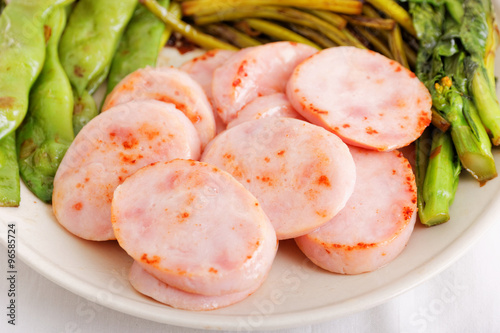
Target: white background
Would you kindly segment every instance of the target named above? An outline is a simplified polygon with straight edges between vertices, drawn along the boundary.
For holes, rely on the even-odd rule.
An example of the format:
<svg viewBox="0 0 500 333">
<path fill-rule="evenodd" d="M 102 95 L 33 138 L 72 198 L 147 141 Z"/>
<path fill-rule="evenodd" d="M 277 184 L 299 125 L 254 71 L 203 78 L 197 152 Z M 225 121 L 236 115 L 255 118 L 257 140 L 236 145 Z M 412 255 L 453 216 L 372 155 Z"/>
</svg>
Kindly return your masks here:
<svg viewBox="0 0 500 333">
<path fill-rule="evenodd" d="M 314 332 L 318 333 L 343 332 L 402 332 L 406 333 L 421 332 L 476 332 L 487 333 L 500 332 L 500 221 L 497 222 L 463 257 L 443 272 L 411 290 L 381 305 L 366 311 L 322 323 L 302 326 L 297 328 L 275 331 L 282 333 Z M 0 290 L 0 332 L 18 332 L 55 333 L 70 332 L 74 333 L 89 332 L 149 332 L 198 333 L 204 331 L 165 325 L 137 318 L 108 309 L 69 292 L 46 279 L 22 263 L 18 263 L 16 309 L 16 327 L 7 324 L 8 287 L 7 274 L 7 253 L 5 248 L 0 246 L 1 277 Z"/>
</svg>

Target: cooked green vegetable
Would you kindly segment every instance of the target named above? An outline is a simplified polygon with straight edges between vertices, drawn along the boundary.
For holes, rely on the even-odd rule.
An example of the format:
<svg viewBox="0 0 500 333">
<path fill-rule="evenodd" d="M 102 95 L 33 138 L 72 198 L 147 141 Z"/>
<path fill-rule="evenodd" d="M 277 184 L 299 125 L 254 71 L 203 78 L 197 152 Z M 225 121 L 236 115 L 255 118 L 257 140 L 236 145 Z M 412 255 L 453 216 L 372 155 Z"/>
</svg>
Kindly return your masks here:
<svg viewBox="0 0 500 333">
<path fill-rule="evenodd" d="M 369 3 L 379 10 L 383 12 L 400 24 L 404 29 L 414 36 L 417 36 L 410 14 L 396 2 L 392 0 L 368 0 L 368 4 Z"/>
<path fill-rule="evenodd" d="M 327 48 L 337 46 L 334 42 L 321 33 L 313 29 L 296 24 L 289 24 L 289 27 L 294 31 L 300 34 L 309 39 L 320 46 L 324 48 Z"/>
<path fill-rule="evenodd" d="M 62 7 L 57 9 L 49 16 L 46 25 L 51 31 L 50 37 L 47 44 L 46 59 L 42 70 L 30 93 L 28 114 L 26 119 L 18 130 L 17 137 L 17 147 L 21 176 L 25 184 L 37 197 L 46 202 L 51 202 L 54 175 L 66 151 L 74 138 L 72 122 L 73 102 L 73 96 L 70 83 L 59 61 L 58 52 L 58 43 L 66 23 L 66 11 Z"/>
<path fill-rule="evenodd" d="M 322 19 L 314 15 L 293 8 L 276 6 L 260 6 L 258 7 L 244 7 L 232 8 L 220 11 L 215 14 L 202 16 L 194 16 L 193 19 L 197 25 L 201 25 L 223 21 L 231 21 L 249 18 L 263 18 L 301 25 L 319 31 L 338 45 L 343 46 L 353 46 L 365 48 L 363 44 L 349 34 L 347 34 L 345 29 L 342 30 Z"/>
<path fill-rule="evenodd" d="M 9 134 L 0 140 L 0 207 L 15 207 L 19 205 L 20 201 L 20 188 L 19 167 L 17 161 L 15 138 L 15 132 Z"/>
<path fill-rule="evenodd" d="M 165 43 L 165 38 L 170 36 L 164 35 L 165 27 L 164 23 L 153 15 L 149 10 L 139 3 L 130 21 L 127 26 L 113 59 L 107 81 L 107 93 L 109 93 L 124 77 L 138 69 L 148 66 L 155 66 L 157 61 L 159 51 Z M 158 2 L 163 8 L 168 8 L 170 0 L 159 0 Z"/>
<path fill-rule="evenodd" d="M 44 26 L 45 20 L 55 6 L 72 2 L 72 0 L 40 0 L 36 1 L 14 1 L 5 8 L 0 17 L 0 70 L 0 139 L 12 132 L 20 125 L 27 111 L 29 90 L 39 74 L 45 58 L 45 33 Z"/>
<path fill-rule="evenodd" d="M 324 10 L 310 9 L 309 10 L 305 10 L 305 11 L 318 17 L 322 19 L 336 27 L 340 29 L 344 29 L 346 27 L 347 23 L 347 19 L 338 14 L 328 11 Z"/>
<path fill-rule="evenodd" d="M 372 45 L 375 50 L 389 58 L 394 59 L 394 58 L 391 51 L 384 41 L 383 41 L 375 35 L 373 34 L 368 30 L 363 27 L 354 27 L 354 29 L 357 33 L 363 37 Z"/>
<path fill-rule="evenodd" d="M 98 113 L 95 103 L 92 99 L 85 97 L 87 93 L 91 95 L 107 77 L 112 59 L 124 30 L 132 16 L 138 0 L 124 0 L 120 1 L 110 0 L 80 0 L 72 11 L 66 28 L 62 36 L 59 47 L 60 60 L 75 91 L 75 100 L 84 103 L 90 103 L 80 108 L 91 112 L 79 112 L 75 109 L 73 120 L 75 134 Z M 76 106 L 81 105 L 76 102 Z"/>
<path fill-rule="evenodd" d="M 410 10 L 420 42 L 416 71 L 419 78 L 425 83 L 432 95 L 434 110 L 450 124 L 450 129 L 445 133 L 437 129 L 433 130 L 432 139 L 433 144 L 429 162 L 426 162 L 425 136 L 417 140 L 417 177 L 419 216 L 423 224 L 430 226 L 445 222 L 449 219 L 449 207 L 452 203 L 460 171 L 462 166 L 481 183 L 498 176 L 491 150 L 491 142 L 484 126 L 488 128 L 489 124 L 481 121 L 476 105 L 481 106 L 474 91 L 474 81 L 481 83 L 484 95 L 488 95 L 491 83 L 484 65 L 485 51 L 488 29 L 488 25 L 479 13 L 466 5 L 463 10 L 460 0 L 449 0 L 446 4 L 415 1 L 410 2 Z M 437 117 L 433 117 L 433 123 L 438 123 Z"/>
<path fill-rule="evenodd" d="M 409 69 L 409 66 L 406 54 L 404 48 L 404 44 L 399 26 L 397 24 L 392 30 L 389 35 L 389 45 L 393 56 L 395 60 L 405 67 Z"/>
<path fill-rule="evenodd" d="M 162 7 L 154 0 L 140 0 L 140 2 L 150 10 L 155 16 L 159 18 L 167 25 L 171 27 L 173 31 L 177 32 L 201 47 L 207 49 L 219 49 L 238 50 L 238 48 L 228 43 L 222 41 L 209 35 L 203 33 L 181 20 L 173 14 Z M 176 3 L 172 3 L 172 5 L 179 5 Z"/>
<path fill-rule="evenodd" d="M 456 157 L 452 140 L 451 139 L 449 133 L 444 133 L 437 129 L 428 128 L 424 133 L 416 142 L 416 149 L 417 153 L 416 160 L 417 195 L 418 199 L 418 212 L 421 223 L 427 226 L 432 226 L 446 222 L 450 219 L 449 208 L 453 202 L 457 187 L 461 168 L 460 163 Z M 429 144 L 432 138 L 432 143 L 429 150 Z"/>
<path fill-rule="evenodd" d="M 241 31 L 226 24 L 220 23 L 214 23 L 203 26 L 203 31 L 231 42 L 231 43 L 240 48 L 255 46 L 263 44 L 258 40 Z M 247 28 L 250 29 L 250 27 Z"/>
<path fill-rule="evenodd" d="M 447 16 L 443 5 L 437 7 L 426 3 L 411 3 L 411 10 L 421 44 L 419 51 L 417 66 L 417 75 L 426 85 L 431 93 L 433 100 L 433 106 L 451 125 L 451 136 L 462 165 L 467 170 L 479 181 L 483 182 L 498 176 L 491 150 L 491 143 L 480 120 L 476 115 L 476 108 L 469 102 L 468 83 L 469 77 L 464 64 L 467 58 L 465 53 L 460 50 L 460 22 L 455 21 L 453 16 Z"/>
<path fill-rule="evenodd" d="M 0 19 L 0 79 L 0 206 L 18 206 L 20 201 L 20 190 L 19 169 L 17 161 L 14 130 L 19 126 L 26 114 L 28 107 L 28 99 L 29 91 L 39 74 L 45 59 L 45 45 L 46 37 L 50 32 L 44 25 L 47 17 L 56 6 L 71 3 L 73 0 L 41 0 L 37 1 L 15 1 L 9 4 L 2 12 Z"/>
<path fill-rule="evenodd" d="M 439 129 L 443 132 L 445 132 L 449 129 L 450 125 L 450 124 L 433 106 L 432 108 L 432 123 L 435 127 Z"/>
<path fill-rule="evenodd" d="M 191 1 L 186 1 L 182 3 L 183 15 L 206 15 L 215 14 L 222 10 L 246 6 L 278 5 L 283 6 L 300 7 L 310 9 L 324 9 L 339 13 L 352 14 L 358 14 L 361 12 L 362 2 L 353 0 L 234 0 L 230 1 L 224 0 L 195 0 Z"/>
<path fill-rule="evenodd" d="M 252 28 L 278 40 L 291 41 L 309 45 L 319 50 L 322 48 L 304 37 L 277 24 L 268 21 L 257 19 L 247 19 L 243 21 L 245 22 Z"/>
<path fill-rule="evenodd" d="M 377 18 L 373 17 L 361 16 L 352 16 L 344 15 L 345 19 L 351 24 L 357 26 L 362 26 L 377 29 L 388 30 L 392 30 L 397 27 L 396 22 L 392 19 Z"/>
<path fill-rule="evenodd" d="M 499 43 L 499 32 L 495 16 L 492 11 L 489 16 L 487 14 L 488 36 L 486 41 L 485 50 L 484 62 L 486 67 L 491 86 L 495 86 L 495 76 L 494 71 L 496 51 Z"/>
<path fill-rule="evenodd" d="M 488 22 L 493 20 L 489 17 L 493 15 L 490 0 L 465 0 L 463 20 L 460 31 L 460 37 L 465 50 L 471 55 L 467 59 L 467 70 L 469 78 L 470 90 L 482 121 L 495 145 L 500 145 L 500 106 L 496 94 L 496 88 L 485 64 L 485 59 L 487 50 L 488 36 L 496 33 Z"/>
</svg>

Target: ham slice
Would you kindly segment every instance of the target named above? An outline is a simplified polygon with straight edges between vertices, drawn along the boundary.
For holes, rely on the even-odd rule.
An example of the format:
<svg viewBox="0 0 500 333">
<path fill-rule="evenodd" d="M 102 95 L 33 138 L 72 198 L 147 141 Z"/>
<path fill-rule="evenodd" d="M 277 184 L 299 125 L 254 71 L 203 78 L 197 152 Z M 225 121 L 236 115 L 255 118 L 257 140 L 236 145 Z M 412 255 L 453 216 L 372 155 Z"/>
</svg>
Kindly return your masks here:
<svg viewBox="0 0 500 333">
<path fill-rule="evenodd" d="M 272 223 L 279 239 L 293 238 L 310 232 L 328 221 L 344 207 L 354 188 L 356 172 L 353 160 L 347 146 L 336 136 L 322 128 L 303 121 L 290 118 L 268 117 L 246 122 L 227 130 L 216 137 L 208 146 L 202 156 L 202 161 L 218 166 L 232 175 L 256 196 Z"/>
<path fill-rule="evenodd" d="M 322 126 L 341 137 L 347 144 L 382 151 L 391 150 L 408 145 L 420 136 L 431 120 L 431 107 L 432 103 L 430 93 L 414 74 L 396 62 L 378 53 L 353 47 L 336 47 L 320 51 L 296 67 L 287 85 L 287 95 L 291 103 L 299 113 L 312 123 Z"/>
<path fill-rule="evenodd" d="M 179 309 L 195 311 L 205 311 L 212 310 L 228 306 L 238 302 L 246 298 L 254 292 L 261 285 L 261 281 L 256 282 L 254 287 L 245 291 L 217 296 L 208 296 L 197 294 L 189 293 L 170 286 L 159 280 L 142 268 L 140 264 L 134 261 L 130 270 L 129 276 L 129 280 L 131 284 L 137 291 L 154 299 L 160 302 Z"/>
<path fill-rule="evenodd" d="M 213 104 L 212 93 L 212 86 L 213 74 L 216 69 L 225 63 L 228 58 L 235 53 L 235 51 L 214 49 L 216 50 L 208 50 L 206 53 L 183 64 L 180 68 L 182 70 L 189 74 L 196 82 L 198 82 L 205 92 L 210 102 Z M 217 134 L 225 130 L 226 126 L 224 122 L 220 118 L 217 112 L 214 109 L 214 115 L 216 126 L 216 130 Z"/>
<path fill-rule="evenodd" d="M 277 42 L 246 48 L 236 53 L 229 58 L 224 65 L 215 70 L 212 86 L 212 91 L 215 109 L 226 124 L 236 118 L 237 112 L 247 104 L 257 97 L 285 91 L 287 81 L 295 67 L 306 58 L 317 52 L 317 49 L 310 46 L 293 42 Z"/>
<path fill-rule="evenodd" d="M 417 214 L 417 199 L 415 179 L 410 163 L 398 151 L 386 152 L 379 152 L 351 147 L 351 152 L 355 162 L 357 171 L 357 180 L 355 190 L 344 209 L 329 222 L 313 232 L 295 239 L 298 246 L 309 259 L 322 268 L 336 273 L 349 274 L 355 274 L 372 271 L 386 264 L 399 255 L 406 245 L 413 230 Z"/>
<path fill-rule="evenodd" d="M 277 251 L 277 242 L 276 235 L 268 219 L 256 198 L 230 175 L 212 165 L 190 160 L 175 160 L 148 166 L 138 171 L 117 188 L 114 194 L 112 206 L 112 222 L 116 237 L 121 247 L 149 273 L 168 285 L 187 292 L 211 296 L 216 296 L 247 291 L 252 288 L 267 275 Z"/>
<path fill-rule="evenodd" d="M 176 68 L 171 67 L 165 68 L 154 68 L 148 67 L 136 71 L 130 74 L 121 81 L 106 98 L 102 110 L 105 111 L 114 106 L 134 100 L 156 100 L 174 104 L 176 108 L 183 112 L 193 124 L 199 135 L 202 149 L 216 134 L 215 122 L 211 106 L 201 86 L 186 73 Z"/>
<path fill-rule="evenodd" d="M 226 126 L 229 128 L 247 121 L 271 116 L 280 117 L 285 117 L 305 120 L 293 107 L 284 93 L 278 93 L 274 94 L 258 97 L 245 106 L 237 113 L 237 117 Z"/>
<path fill-rule="evenodd" d="M 170 104 L 153 101 L 141 101 L 121 104 L 96 117 L 83 128 L 72 143 L 62 161 L 55 176 L 52 203 L 54 213 L 59 223 L 72 233 L 82 238 L 99 241 L 115 239 L 111 223 L 111 202 L 115 188 L 129 176 L 142 167 L 151 163 L 179 158 L 200 158 L 200 144 L 198 136 L 192 124 L 183 113 Z"/>
</svg>

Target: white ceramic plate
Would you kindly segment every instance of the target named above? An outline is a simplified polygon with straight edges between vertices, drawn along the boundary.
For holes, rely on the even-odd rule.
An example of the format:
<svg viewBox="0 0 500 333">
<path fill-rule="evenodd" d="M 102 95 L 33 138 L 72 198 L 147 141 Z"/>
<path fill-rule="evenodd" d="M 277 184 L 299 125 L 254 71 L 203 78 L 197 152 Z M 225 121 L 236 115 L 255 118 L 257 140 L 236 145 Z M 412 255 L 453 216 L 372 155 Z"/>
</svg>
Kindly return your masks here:
<svg viewBox="0 0 500 333">
<path fill-rule="evenodd" d="M 67 232 L 55 220 L 50 206 L 40 202 L 23 185 L 22 192 L 22 205 L 18 208 L 0 208 L 1 241 L 5 246 L 7 224 L 15 222 L 17 226 L 17 256 L 40 273 L 57 284 L 85 298 L 116 310 L 135 316 L 167 324 L 197 328 L 246 330 L 284 328 L 328 320 L 375 306 L 415 286 L 446 268 L 463 254 L 500 216 L 500 179 L 496 179 L 481 187 L 469 175 L 462 175 L 452 212 L 452 219 L 444 225 L 428 228 L 417 225 L 407 247 L 399 257 L 388 265 L 374 272 L 353 276 L 336 275 L 316 268 L 303 256 L 292 241 L 282 242 L 275 262 L 267 280 L 258 291 L 242 302 L 226 308 L 209 312 L 192 312 L 172 309 L 138 293 L 128 284 L 127 275 L 131 260 L 115 241 L 91 242 L 80 239 Z M 498 167 L 500 165 L 500 152 L 497 148 L 494 152 Z"/>
</svg>

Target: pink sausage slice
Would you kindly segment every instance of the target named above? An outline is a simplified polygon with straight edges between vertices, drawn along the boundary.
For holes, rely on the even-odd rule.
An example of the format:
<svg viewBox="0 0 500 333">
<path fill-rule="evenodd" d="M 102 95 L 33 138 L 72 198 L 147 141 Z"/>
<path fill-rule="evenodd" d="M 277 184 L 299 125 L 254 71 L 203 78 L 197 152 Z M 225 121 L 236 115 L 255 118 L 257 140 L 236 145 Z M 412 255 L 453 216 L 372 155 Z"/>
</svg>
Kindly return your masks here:
<svg viewBox="0 0 500 333">
<path fill-rule="evenodd" d="M 271 224 L 255 197 L 227 173 L 209 164 L 186 160 L 175 160 L 145 167 L 126 180 L 115 191 L 112 206 L 112 222 L 116 237 L 121 247 L 148 272 L 163 282 L 173 287 L 192 293 L 214 296 L 247 291 L 252 288 L 267 275 L 275 256 L 277 248 L 277 239 Z"/>
<path fill-rule="evenodd" d="M 337 47 L 320 51 L 296 67 L 287 85 L 287 95 L 295 109 L 311 122 L 324 127 L 341 137 L 348 144 L 381 151 L 391 150 L 405 146 L 417 139 L 431 121 L 431 96 L 426 88 L 413 73 L 403 67 L 398 63 L 372 51 L 349 47 Z"/>
<path fill-rule="evenodd" d="M 344 274 L 355 274 L 372 271 L 388 263 L 399 255 L 406 245 L 413 230 L 416 219 L 416 205 L 417 201 L 415 179 L 409 162 L 397 151 L 383 153 L 359 148 L 351 147 L 351 152 L 357 167 L 357 180 L 355 189 L 345 208 L 329 222 L 313 232 L 295 239 L 297 244 L 307 257 L 317 265 L 332 272 Z"/>
<path fill-rule="evenodd" d="M 328 221 L 344 207 L 354 188 L 356 175 L 354 163 L 348 148 L 338 137 L 322 128 L 303 121 L 290 118 L 269 117 L 246 122 L 225 131 L 215 138 L 207 148 L 202 156 L 202 161 L 215 165 L 227 171 L 243 184 L 248 190 L 256 196 L 274 226 L 278 239 L 293 238 L 310 232 Z"/>
<path fill-rule="evenodd" d="M 186 292 L 168 285 L 159 280 L 142 268 L 135 260 L 129 274 L 129 280 L 131 284 L 137 291 L 171 307 L 185 310 L 198 311 L 205 311 L 212 310 L 228 306 L 241 301 L 253 293 L 262 283 L 256 283 L 254 287 L 246 291 L 216 296 L 208 296 Z"/>
<path fill-rule="evenodd" d="M 130 74 L 121 81 L 106 98 L 102 110 L 105 111 L 114 106 L 134 100 L 148 100 L 152 99 L 173 104 L 186 115 L 196 128 L 200 138 L 202 148 L 216 135 L 215 122 L 211 106 L 201 86 L 186 73 L 176 68 L 171 67 L 167 68 L 154 68 L 149 67 L 135 71 Z"/>
<path fill-rule="evenodd" d="M 209 50 L 204 54 L 189 61 L 184 64 L 179 68 L 189 74 L 195 81 L 199 83 L 205 92 L 210 102 L 213 104 L 212 97 L 212 86 L 213 74 L 216 69 L 226 62 L 229 57 L 235 53 L 235 51 L 225 50 Z M 217 134 L 225 130 L 225 123 L 220 118 L 217 112 L 213 109 L 216 126 L 216 130 Z"/>
<path fill-rule="evenodd" d="M 63 159 L 54 179 L 53 204 L 54 213 L 59 223 L 72 233 L 82 238 L 99 241 L 115 239 L 111 223 L 111 202 L 114 189 L 130 175 L 140 168 L 154 162 L 182 158 L 198 158 L 200 154 L 200 145 L 198 136 L 193 126 L 183 113 L 170 104 L 153 101 L 125 103 L 99 115 L 83 128 L 71 145 Z"/>
<path fill-rule="evenodd" d="M 210 101 L 212 97 L 212 82 L 214 71 L 226 62 L 229 57 L 233 55 L 236 51 L 215 49 L 207 51 L 206 53 L 183 64 L 183 65 L 179 68 L 189 74 L 196 82 L 198 82 L 205 92 Z"/>
<path fill-rule="evenodd" d="M 239 51 L 228 59 L 225 64 L 215 70 L 212 87 L 214 106 L 224 122 L 228 123 L 236 117 L 236 113 L 248 103 L 257 97 L 285 91 L 286 83 L 295 67 L 305 59 L 318 51 L 314 48 L 307 45 L 290 42 L 276 42 L 259 46 L 251 47 Z"/>
<path fill-rule="evenodd" d="M 247 121 L 271 116 L 293 118 L 303 120 L 305 120 L 293 107 L 284 93 L 277 93 L 275 94 L 258 97 L 245 106 L 237 113 L 237 117 L 226 126 L 229 128 Z"/>
</svg>

